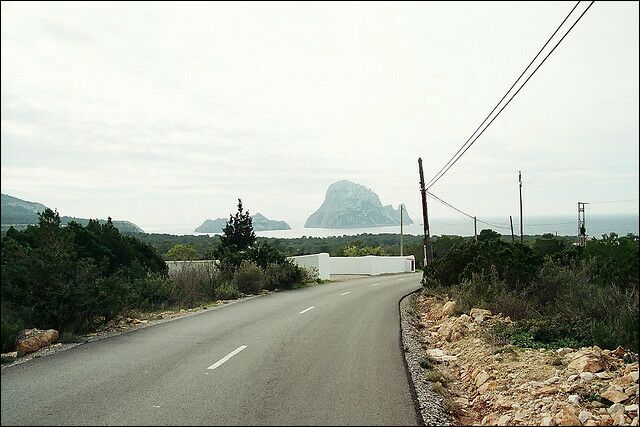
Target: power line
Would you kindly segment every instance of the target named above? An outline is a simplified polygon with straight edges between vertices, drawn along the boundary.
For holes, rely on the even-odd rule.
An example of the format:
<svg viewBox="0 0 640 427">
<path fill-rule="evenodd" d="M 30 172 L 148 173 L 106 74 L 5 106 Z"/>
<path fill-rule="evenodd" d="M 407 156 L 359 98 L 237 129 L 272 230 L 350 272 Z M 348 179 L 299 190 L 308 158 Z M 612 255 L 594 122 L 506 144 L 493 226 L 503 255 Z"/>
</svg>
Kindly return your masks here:
<svg viewBox="0 0 640 427">
<path fill-rule="evenodd" d="M 551 40 L 573 12 L 580 2 L 577 3 L 571 11 L 565 18 L 556 30 L 520 76 L 492 111 L 471 136 L 460 148 L 441 170 L 431 179 L 427 185 L 427 189 L 436 184 L 442 177 L 466 152 L 486 130 L 501 113 L 506 107 L 522 89 L 566 37 L 589 9 L 595 1 L 591 1 L 589 5 L 580 15 L 577 19 L 544 58 L 540 63 L 527 78 L 518 89 L 500 109 L 494 117 L 489 122 L 480 133 L 473 137 L 487 119 L 504 99 L 512 89 Z"/>
<path fill-rule="evenodd" d="M 533 63 L 566 21 L 580 3 L 580 1 L 578 1 L 569 13 L 548 39 L 535 56 L 502 97 L 471 135 L 452 157 L 449 160 L 433 177 L 426 186 L 429 187 L 434 178 L 440 174 L 460 152 L 473 137 L 489 118 L 502 102 L 520 80 Z"/>
<path fill-rule="evenodd" d="M 494 227 L 504 229 L 511 229 L 508 227 L 506 227 L 484 221 L 467 213 L 447 202 L 442 199 L 436 195 L 429 191 L 426 193 L 442 204 L 460 213 L 465 216 L 469 217 L 470 219 L 474 219 L 478 222 Z"/>
</svg>

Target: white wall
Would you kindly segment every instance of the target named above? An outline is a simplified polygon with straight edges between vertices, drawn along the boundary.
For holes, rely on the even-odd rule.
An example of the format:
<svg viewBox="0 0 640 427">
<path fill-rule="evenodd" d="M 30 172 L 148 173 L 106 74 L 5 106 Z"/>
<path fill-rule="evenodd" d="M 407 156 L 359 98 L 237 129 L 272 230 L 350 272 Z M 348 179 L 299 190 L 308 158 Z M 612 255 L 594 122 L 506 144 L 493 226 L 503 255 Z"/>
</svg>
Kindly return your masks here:
<svg viewBox="0 0 640 427">
<path fill-rule="evenodd" d="M 415 271 L 415 260 L 413 255 L 400 257 L 401 256 L 375 256 L 351 257 L 330 257 L 328 253 L 317 254 L 289 257 L 288 258 L 301 267 L 309 268 L 317 270 L 319 279 L 328 280 L 331 275 L 377 275 L 382 274 L 412 272 Z M 200 268 L 216 268 L 215 260 L 197 260 L 195 261 L 166 261 L 169 268 L 169 274 L 177 272 L 185 269 Z"/>
<path fill-rule="evenodd" d="M 328 253 L 320 253 L 317 254 L 289 257 L 289 259 L 301 267 L 307 268 L 316 269 L 318 274 L 318 278 L 322 280 L 328 280 L 331 274 L 330 269 L 329 262 L 330 258 Z"/>
<path fill-rule="evenodd" d="M 168 268 L 168 273 L 170 274 L 178 272 L 184 270 L 188 269 L 205 268 L 209 267 L 216 268 L 215 260 L 195 260 L 191 261 L 166 261 Z"/>
<path fill-rule="evenodd" d="M 413 255 L 404 257 L 396 256 L 370 256 L 359 257 L 329 257 L 330 272 L 335 275 L 346 274 L 377 275 L 381 274 L 411 272 L 415 271 L 415 261 Z"/>
</svg>

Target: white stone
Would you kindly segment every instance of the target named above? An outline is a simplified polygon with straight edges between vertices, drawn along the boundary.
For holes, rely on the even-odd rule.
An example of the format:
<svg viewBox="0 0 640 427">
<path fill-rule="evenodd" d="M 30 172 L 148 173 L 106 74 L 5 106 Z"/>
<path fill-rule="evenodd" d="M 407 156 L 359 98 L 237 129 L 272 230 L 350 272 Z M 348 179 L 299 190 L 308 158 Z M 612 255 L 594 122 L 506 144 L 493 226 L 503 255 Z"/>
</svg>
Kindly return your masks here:
<svg viewBox="0 0 640 427">
<path fill-rule="evenodd" d="M 560 377 L 556 376 L 550 378 L 545 381 L 546 384 L 552 384 L 556 383 L 560 381 Z"/>
<path fill-rule="evenodd" d="M 624 413 L 625 409 L 625 407 L 623 404 L 617 403 L 616 404 L 612 404 L 607 410 L 610 415 L 615 415 L 620 413 Z"/>
<path fill-rule="evenodd" d="M 542 420 L 541 425 L 544 426 L 555 426 L 555 423 L 552 417 L 544 417 Z"/>
<path fill-rule="evenodd" d="M 582 380 L 586 382 L 590 382 L 593 378 L 594 375 L 590 372 L 583 372 L 579 374 L 579 375 L 581 379 Z"/>
<path fill-rule="evenodd" d="M 569 395 L 568 400 L 571 404 L 578 405 L 579 405 L 580 399 L 578 395 Z"/>
<path fill-rule="evenodd" d="M 578 418 L 582 424 L 583 424 L 592 417 L 592 414 L 589 412 L 584 410 L 580 412 Z"/>
<path fill-rule="evenodd" d="M 613 375 L 609 372 L 598 372 L 600 373 L 596 373 L 595 376 L 600 379 L 605 379 L 605 380 L 613 378 Z"/>
<path fill-rule="evenodd" d="M 571 348 L 559 348 L 561 349 L 557 349 L 556 352 L 558 356 L 562 357 L 568 354 L 573 352 L 573 349 Z"/>
<path fill-rule="evenodd" d="M 573 382 L 574 381 L 578 378 L 580 377 L 577 375 L 572 375 L 567 378 L 567 379 L 569 382 Z"/>
<path fill-rule="evenodd" d="M 629 405 L 625 406 L 625 411 L 628 412 L 638 412 L 639 406 L 638 404 L 631 404 L 633 405 Z"/>
</svg>

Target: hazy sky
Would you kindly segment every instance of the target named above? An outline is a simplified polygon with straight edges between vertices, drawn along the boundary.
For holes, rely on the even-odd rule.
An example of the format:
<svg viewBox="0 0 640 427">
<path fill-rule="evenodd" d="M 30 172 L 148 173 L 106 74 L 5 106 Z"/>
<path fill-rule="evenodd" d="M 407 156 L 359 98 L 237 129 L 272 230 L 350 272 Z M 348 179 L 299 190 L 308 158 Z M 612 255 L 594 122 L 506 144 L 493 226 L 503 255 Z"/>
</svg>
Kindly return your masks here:
<svg viewBox="0 0 640 427">
<path fill-rule="evenodd" d="M 55 207 L 64 215 L 129 219 L 148 231 L 170 231 L 179 225 L 196 227 L 205 219 L 229 215 L 240 196 L 249 210 L 299 225 L 321 204 L 328 184 L 346 178 L 374 189 L 384 204 L 405 202 L 411 217 L 421 216 L 416 158 L 424 158 L 427 178 L 431 177 L 470 135 L 573 6 L 574 2 L 539 3 L 311 4 L 199 4 L 179 3 L 109 4 L 2 3 L 1 150 L 1 192 Z M 577 201 L 630 201 L 591 205 L 591 212 L 638 212 L 639 176 L 638 2 L 597 2 L 484 135 L 432 190 L 441 197 L 479 217 L 506 216 L 518 213 L 517 170 L 523 170 L 525 215 L 574 214 Z M 433 202 L 430 211 L 435 218 L 458 215 Z"/>
</svg>

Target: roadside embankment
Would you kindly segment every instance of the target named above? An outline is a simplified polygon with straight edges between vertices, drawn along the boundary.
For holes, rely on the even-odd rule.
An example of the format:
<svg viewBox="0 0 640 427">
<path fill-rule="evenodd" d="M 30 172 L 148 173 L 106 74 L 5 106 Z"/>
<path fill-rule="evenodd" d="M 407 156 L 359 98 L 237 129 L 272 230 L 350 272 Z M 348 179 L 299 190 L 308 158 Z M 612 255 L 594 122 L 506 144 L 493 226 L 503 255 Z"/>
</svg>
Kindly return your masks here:
<svg viewBox="0 0 640 427">
<path fill-rule="evenodd" d="M 510 318 L 477 308 L 456 317 L 454 302 L 420 293 L 415 295 L 413 304 L 418 314 L 419 339 L 423 348 L 420 361 L 425 375 L 431 382 L 431 388 L 438 390 L 444 397 L 444 403 L 458 425 L 585 425 L 589 426 L 638 425 L 638 355 L 619 348 L 615 350 L 603 350 L 597 347 L 549 349 L 529 349 L 511 345 L 494 331 L 511 322 Z"/>
</svg>

